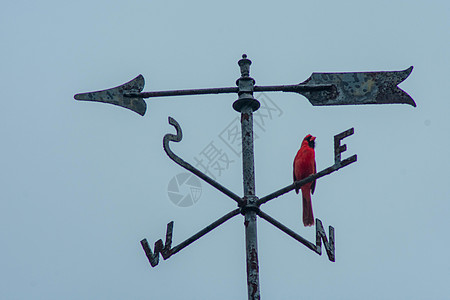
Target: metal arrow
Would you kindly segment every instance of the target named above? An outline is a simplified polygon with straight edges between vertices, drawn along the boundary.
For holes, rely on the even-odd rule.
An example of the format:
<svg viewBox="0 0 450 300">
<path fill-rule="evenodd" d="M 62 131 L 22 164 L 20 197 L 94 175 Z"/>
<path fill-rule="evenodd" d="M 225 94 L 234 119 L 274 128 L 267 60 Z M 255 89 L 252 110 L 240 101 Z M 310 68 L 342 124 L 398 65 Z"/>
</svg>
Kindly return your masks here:
<svg viewBox="0 0 450 300">
<path fill-rule="evenodd" d="M 304 82 L 292 85 L 260 86 L 253 86 L 253 92 L 267 92 L 278 91 L 298 93 L 306 97 L 313 106 L 344 105 L 379 104 L 401 103 L 416 106 L 414 100 L 405 92 L 397 86 L 409 76 L 412 71 L 412 65 L 410 68 L 400 71 L 360 72 L 326 73 L 314 73 Z M 77 100 L 92 101 L 114 104 L 134 111 L 143 116 L 146 110 L 146 104 L 143 98 L 174 96 L 233 93 L 239 93 L 239 87 L 232 87 L 197 89 L 142 92 L 144 85 L 144 77 L 140 75 L 134 79 L 122 85 L 109 89 L 99 91 L 77 94 L 73 97 Z"/>
</svg>

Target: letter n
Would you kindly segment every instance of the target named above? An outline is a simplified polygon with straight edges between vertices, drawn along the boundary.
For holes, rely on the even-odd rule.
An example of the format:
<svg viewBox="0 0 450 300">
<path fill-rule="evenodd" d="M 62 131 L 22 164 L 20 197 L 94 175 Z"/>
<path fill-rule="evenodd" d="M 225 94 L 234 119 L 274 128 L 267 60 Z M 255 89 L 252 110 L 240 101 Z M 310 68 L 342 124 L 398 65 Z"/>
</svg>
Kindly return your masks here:
<svg viewBox="0 0 450 300">
<path fill-rule="evenodd" d="M 316 219 L 316 245 L 317 251 L 321 256 L 321 251 L 322 239 L 324 243 L 324 244 L 329 260 L 333 262 L 335 261 L 335 243 L 334 228 L 331 226 L 329 226 L 329 242 L 328 240 L 321 221 L 318 219 Z"/>
</svg>

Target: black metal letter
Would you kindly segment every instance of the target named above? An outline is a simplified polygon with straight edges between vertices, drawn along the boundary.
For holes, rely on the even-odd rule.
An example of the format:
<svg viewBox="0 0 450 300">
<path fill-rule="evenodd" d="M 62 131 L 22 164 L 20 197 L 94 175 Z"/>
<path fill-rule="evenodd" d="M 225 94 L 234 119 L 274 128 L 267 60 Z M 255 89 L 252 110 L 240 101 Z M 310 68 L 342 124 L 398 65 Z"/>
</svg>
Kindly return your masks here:
<svg viewBox="0 0 450 300">
<path fill-rule="evenodd" d="M 329 260 L 333 262 L 335 261 L 335 247 L 334 228 L 331 226 L 329 226 L 329 243 L 326 235 L 322 223 L 319 219 L 316 218 L 316 247 L 317 251 L 316 251 L 320 256 L 321 254 L 321 241 L 323 240 L 324 244 Z"/>
<path fill-rule="evenodd" d="M 156 242 L 154 246 L 154 252 L 153 253 L 146 239 L 141 240 L 141 244 L 150 263 L 153 268 L 159 263 L 159 254 L 161 254 L 165 261 L 167 259 L 171 256 L 171 249 L 173 229 L 173 221 L 167 224 L 166 241 L 164 245 L 161 239 Z"/>
<path fill-rule="evenodd" d="M 334 142 L 335 164 L 337 165 L 341 163 L 341 153 L 347 150 L 346 144 L 340 145 L 341 140 L 351 135 L 353 135 L 354 131 L 354 128 L 351 128 L 339 134 L 334 136 Z"/>
</svg>

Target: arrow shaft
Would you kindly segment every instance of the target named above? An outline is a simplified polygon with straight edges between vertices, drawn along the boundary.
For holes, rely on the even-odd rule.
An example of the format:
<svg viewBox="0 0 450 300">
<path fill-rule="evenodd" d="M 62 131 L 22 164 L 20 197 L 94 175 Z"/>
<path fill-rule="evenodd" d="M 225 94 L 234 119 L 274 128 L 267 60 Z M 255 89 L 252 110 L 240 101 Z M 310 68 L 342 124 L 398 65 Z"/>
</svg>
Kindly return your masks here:
<svg viewBox="0 0 450 300">
<path fill-rule="evenodd" d="M 211 94 L 234 93 L 238 92 L 238 87 L 226 87 L 224 88 L 212 88 L 200 89 L 180 90 L 158 91 L 151 92 L 133 93 L 127 93 L 123 95 L 126 97 L 133 97 L 148 98 L 155 97 L 178 96 L 190 95 Z"/>
<path fill-rule="evenodd" d="M 124 97 L 132 97 L 147 98 L 156 97 L 179 96 L 192 95 L 211 94 L 238 93 L 238 87 L 225 87 L 221 88 L 211 88 L 199 89 L 177 90 L 160 91 L 146 92 L 137 93 L 129 92 L 124 92 Z M 255 86 L 254 89 L 255 92 L 270 92 L 274 91 L 293 92 L 299 93 L 306 92 L 322 91 L 326 90 L 333 89 L 334 85 L 326 84 L 308 85 L 296 84 L 294 85 L 285 85 L 263 86 Z"/>
<path fill-rule="evenodd" d="M 287 92 L 293 92 L 297 93 L 310 92 L 322 91 L 331 90 L 335 87 L 333 84 L 322 84 L 312 85 L 300 84 L 296 84 L 294 85 L 286 85 L 264 86 L 256 86 L 254 87 L 254 91 L 259 92 L 280 91 Z"/>
</svg>

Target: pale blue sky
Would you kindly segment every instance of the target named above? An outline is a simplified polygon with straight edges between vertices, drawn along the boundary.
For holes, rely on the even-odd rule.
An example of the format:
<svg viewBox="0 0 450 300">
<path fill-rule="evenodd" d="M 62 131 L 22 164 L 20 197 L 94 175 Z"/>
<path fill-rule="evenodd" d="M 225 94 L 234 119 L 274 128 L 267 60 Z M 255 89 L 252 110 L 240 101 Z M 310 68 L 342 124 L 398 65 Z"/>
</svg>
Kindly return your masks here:
<svg viewBox="0 0 450 300">
<path fill-rule="evenodd" d="M 235 160 L 217 179 L 237 194 L 242 196 L 241 161 L 220 139 L 220 134 L 238 115 L 231 107 L 236 95 L 178 97 L 149 100 L 145 117 L 112 105 L 74 101 L 73 94 L 113 87 L 142 74 L 146 80 L 145 91 L 233 86 L 240 73 L 236 62 L 245 52 L 253 62 L 251 74 L 258 85 L 292 84 L 304 81 L 314 72 L 402 70 L 414 65 L 413 74 L 400 86 L 416 100 L 417 108 L 406 105 L 312 107 L 305 98 L 295 94 L 265 93 L 281 112 L 256 133 L 260 136 L 255 142 L 256 192 L 261 197 L 292 182 L 292 161 L 303 137 L 309 133 L 317 136 L 316 163 L 320 170 L 333 164 L 333 136 L 353 126 L 356 134 L 344 140 L 348 148 L 343 157 L 359 154 L 356 163 L 318 181 L 313 201 L 315 215 L 336 230 L 336 263 L 329 262 L 325 254 L 320 257 L 263 220 L 258 221 L 261 299 L 448 299 L 450 274 L 449 241 L 450 192 L 448 186 L 450 161 L 448 75 L 450 44 L 450 2 L 446 1 L 187 1 L 8 1 L 0 11 L 1 64 L 0 153 L 0 299 L 241 299 L 247 298 L 243 220 L 240 215 L 156 267 L 151 268 L 138 241 L 146 237 L 151 244 L 165 236 L 166 224 L 173 220 L 175 245 L 235 207 L 234 202 L 202 182 L 202 195 L 195 205 L 181 209 L 168 200 L 167 185 L 182 169 L 168 158 L 162 148 L 163 135 L 174 131 L 167 121 L 169 114 L 179 122 L 184 132 L 183 142 L 173 146 L 174 151 L 191 163 L 211 141 Z M 313 242 L 315 229 L 304 228 L 301 222 L 301 199 L 293 192 L 265 205 L 262 209 Z"/>
</svg>

